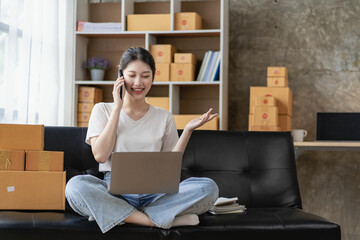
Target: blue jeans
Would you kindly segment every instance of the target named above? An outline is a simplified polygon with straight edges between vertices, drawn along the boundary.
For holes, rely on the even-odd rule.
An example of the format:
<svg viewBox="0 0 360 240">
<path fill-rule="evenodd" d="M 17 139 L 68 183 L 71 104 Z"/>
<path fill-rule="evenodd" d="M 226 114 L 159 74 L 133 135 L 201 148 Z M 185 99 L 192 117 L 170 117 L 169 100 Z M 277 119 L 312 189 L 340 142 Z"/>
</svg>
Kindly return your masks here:
<svg viewBox="0 0 360 240">
<path fill-rule="evenodd" d="M 110 183 L 110 172 L 105 175 L 104 180 L 98 178 L 90 175 L 81 175 L 71 178 L 66 185 L 65 193 L 68 201 L 73 210 L 79 214 L 86 217 L 90 216 L 94 218 L 103 233 L 108 231 L 117 225 L 124 224 L 123 220 L 125 219 L 137 210 L 147 214 L 155 225 L 160 228 L 169 229 L 171 226 L 175 216 L 187 214 L 202 214 L 209 210 L 218 197 L 218 188 L 215 182 L 208 178 L 200 178 L 192 177 L 181 182 L 179 188 L 179 192 L 175 194 L 125 194 L 116 196 L 109 193 L 107 188 Z"/>
</svg>

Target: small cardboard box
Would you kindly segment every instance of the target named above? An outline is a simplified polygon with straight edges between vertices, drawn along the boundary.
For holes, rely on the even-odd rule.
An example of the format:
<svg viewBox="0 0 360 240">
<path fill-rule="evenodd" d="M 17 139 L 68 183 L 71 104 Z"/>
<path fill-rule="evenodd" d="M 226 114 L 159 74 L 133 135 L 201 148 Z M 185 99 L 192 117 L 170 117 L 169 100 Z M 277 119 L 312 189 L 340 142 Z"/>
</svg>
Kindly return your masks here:
<svg viewBox="0 0 360 240">
<path fill-rule="evenodd" d="M 186 63 L 172 63 L 171 66 L 171 75 L 170 80 L 173 81 L 194 81 L 195 79 L 195 66 L 194 64 Z"/>
<path fill-rule="evenodd" d="M 90 118 L 91 114 L 92 113 L 86 112 L 81 112 L 83 113 L 78 113 L 78 122 L 88 122 Z"/>
<path fill-rule="evenodd" d="M 24 171 L 25 163 L 25 151 L 23 150 L 10 150 L 0 149 L 0 170 L 5 170 L 20 171 Z"/>
<path fill-rule="evenodd" d="M 63 170 L 64 156 L 64 152 L 58 151 L 26 151 L 26 171 L 55 171 L 62 172 Z"/>
<path fill-rule="evenodd" d="M 278 107 L 275 106 L 271 107 L 265 107 L 259 106 L 261 107 L 255 106 L 254 109 L 254 122 L 250 125 L 255 126 L 279 126 L 278 117 Z"/>
<path fill-rule="evenodd" d="M 174 115 L 174 117 L 177 129 L 184 129 L 188 122 L 195 118 L 201 117 L 202 115 L 203 114 L 198 115 L 182 114 L 178 115 Z M 219 128 L 219 119 L 220 118 L 216 117 L 214 119 L 206 123 L 202 126 L 196 129 L 205 130 L 218 130 Z"/>
<path fill-rule="evenodd" d="M 66 172 L 50 172 L 28 171 L 0 171 L 0 209 L 3 210 L 7 209 L 10 210 L 65 210 L 65 194 Z"/>
<path fill-rule="evenodd" d="M 268 77 L 267 80 L 267 86 L 270 87 L 288 87 L 288 79 L 285 77 Z"/>
<path fill-rule="evenodd" d="M 127 15 L 127 31 L 169 31 L 170 29 L 170 14 L 131 14 Z"/>
<path fill-rule="evenodd" d="M 103 97 L 103 91 L 101 88 L 91 87 L 80 86 L 79 89 L 78 101 L 82 103 L 97 103 L 102 101 Z"/>
<path fill-rule="evenodd" d="M 197 62 L 196 57 L 194 54 L 190 53 L 175 53 L 174 56 L 174 63 L 188 63 L 195 64 L 195 66 Z"/>
<path fill-rule="evenodd" d="M 0 124 L 0 149 L 17 150 L 43 150 L 44 146 L 44 125 L 37 125 L 15 124 Z"/>
<path fill-rule="evenodd" d="M 268 87 L 250 87 L 250 114 L 253 114 L 253 108 L 255 105 L 256 97 L 259 96 L 271 96 L 275 98 L 276 100 L 276 104 L 278 107 L 279 114 L 282 114 L 292 116 L 292 97 L 293 99 L 292 91 L 287 87 L 280 88 Z"/>
<path fill-rule="evenodd" d="M 276 106 L 276 101 L 274 97 L 266 96 L 257 96 L 256 99 L 255 106 L 263 106 L 265 107 Z"/>
<path fill-rule="evenodd" d="M 286 78 L 288 77 L 288 73 L 286 67 L 268 67 L 267 70 L 267 77 L 286 77 Z"/>
<path fill-rule="evenodd" d="M 88 127 L 88 122 L 77 122 L 77 127 Z"/>
<path fill-rule="evenodd" d="M 169 44 L 158 44 L 154 45 L 151 45 L 150 48 L 150 52 L 152 55 L 156 63 L 171 63 L 173 60 L 174 55 L 177 50 L 173 45 Z"/>
<path fill-rule="evenodd" d="M 152 105 L 166 110 L 169 111 L 169 97 L 149 97 L 146 99 L 147 103 Z"/>
<path fill-rule="evenodd" d="M 291 116 L 285 115 L 278 115 L 278 120 L 279 124 L 277 127 L 255 126 L 253 124 L 253 115 L 250 114 L 249 117 L 249 131 L 291 131 L 292 129 L 292 120 Z"/>
<path fill-rule="evenodd" d="M 281 131 L 281 128 L 277 126 L 249 126 L 249 129 L 247 130 L 252 131 Z"/>
<path fill-rule="evenodd" d="M 81 112 L 91 112 L 92 110 L 95 105 L 94 103 L 78 103 L 78 110 L 79 114 Z"/>
<path fill-rule="evenodd" d="M 154 82 L 166 81 L 170 81 L 170 63 L 156 63 L 156 70 L 155 75 Z"/>
<path fill-rule="evenodd" d="M 179 13 L 175 13 L 175 30 L 197 30 L 202 29 L 202 20 L 201 16 L 197 13 L 195 12 L 181 12 Z"/>
<path fill-rule="evenodd" d="M 279 118 L 279 125 L 281 129 L 281 131 L 291 131 L 292 129 L 292 120 L 291 116 L 285 115 L 279 115 L 278 120 Z"/>
</svg>

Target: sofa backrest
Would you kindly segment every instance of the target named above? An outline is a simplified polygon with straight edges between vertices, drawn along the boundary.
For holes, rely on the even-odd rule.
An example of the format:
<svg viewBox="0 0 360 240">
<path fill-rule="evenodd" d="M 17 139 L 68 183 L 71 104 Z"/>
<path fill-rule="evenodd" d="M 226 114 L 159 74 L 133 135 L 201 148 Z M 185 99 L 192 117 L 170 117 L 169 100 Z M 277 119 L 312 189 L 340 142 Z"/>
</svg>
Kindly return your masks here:
<svg viewBox="0 0 360 240">
<path fill-rule="evenodd" d="M 193 132 L 184 154 L 182 172 L 182 179 L 194 176 L 201 177 L 208 177 L 214 180 L 219 186 L 219 195 L 223 197 L 238 197 L 240 203 L 245 204 L 249 207 L 296 207 L 301 208 L 301 201 L 296 171 L 293 143 L 290 132 L 253 132 L 231 131 L 214 131 L 198 130 Z M 87 173 L 90 168 L 95 176 L 98 165 L 93 156 L 89 145 L 85 143 L 85 139 L 87 128 L 75 127 L 51 127 L 45 126 L 45 150 L 57 151 L 64 151 L 64 168 L 67 172 L 67 181 L 74 175 Z"/>
</svg>

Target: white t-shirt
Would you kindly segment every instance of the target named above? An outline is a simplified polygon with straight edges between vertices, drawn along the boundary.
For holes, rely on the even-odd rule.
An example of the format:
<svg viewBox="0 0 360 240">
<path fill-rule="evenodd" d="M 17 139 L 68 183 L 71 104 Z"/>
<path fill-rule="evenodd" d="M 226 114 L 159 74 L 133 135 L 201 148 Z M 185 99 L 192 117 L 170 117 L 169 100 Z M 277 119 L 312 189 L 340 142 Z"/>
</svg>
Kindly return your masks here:
<svg viewBox="0 0 360 240">
<path fill-rule="evenodd" d="M 179 139 L 173 115 L 166 110 L 150 105 L 150 107 L 146 114 L 140 119 L 135 121 L 126 114 L 125 111 L 121 110 L 117 131 L 117 136 L 113 152 L 133 152 L 156 151 L 172 151 L 178 140 Z M 114 104 L 115 103 L 97 103 L 93 109 L 90 118 L 85 142 L 90 145 L 90 137 L 99 136 L 104 129 L 110 117 Z M 111 171 L 111 161 L 109 157 L 105 163 L 99 163 L 99 172 Z"/>
</svg>

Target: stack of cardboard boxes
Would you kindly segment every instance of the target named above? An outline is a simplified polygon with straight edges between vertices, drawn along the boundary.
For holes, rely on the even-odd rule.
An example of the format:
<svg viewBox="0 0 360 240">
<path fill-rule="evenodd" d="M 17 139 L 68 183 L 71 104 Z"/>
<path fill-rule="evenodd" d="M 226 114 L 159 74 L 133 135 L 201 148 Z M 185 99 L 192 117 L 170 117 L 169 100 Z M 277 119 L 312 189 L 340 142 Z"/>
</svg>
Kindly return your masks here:
<svg viewBox="0 0 360 240">
<path fill-rule="evenodd" d="M 268 67 L 267 72 L 267 87 L 250 87 L 249 131 L 291 131 L 292 127 L 292 92 L 288 85 L 288 75 L 286 67 Z"/>
<path fill-rule="evenodd" d="M 77 123 L 78 127 L 88 127 L 88 123 L 91 113 L 92 110 L 95 104 L 102 101 L 103 97 L 103 90 L 100 88 L 92 87 L 80 86 L 79 88 L 78 101 L 78 110 Z"/>
<path fill-rule="evenodd" d="M 27 210 L 65 210 L 65 194 L 66 174 L 63 170 L 64 152 L 44 151 L 44 125 L 0 124 L 0 209 Z"/>
</svg>

